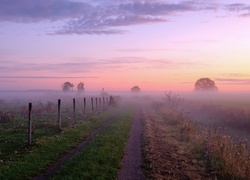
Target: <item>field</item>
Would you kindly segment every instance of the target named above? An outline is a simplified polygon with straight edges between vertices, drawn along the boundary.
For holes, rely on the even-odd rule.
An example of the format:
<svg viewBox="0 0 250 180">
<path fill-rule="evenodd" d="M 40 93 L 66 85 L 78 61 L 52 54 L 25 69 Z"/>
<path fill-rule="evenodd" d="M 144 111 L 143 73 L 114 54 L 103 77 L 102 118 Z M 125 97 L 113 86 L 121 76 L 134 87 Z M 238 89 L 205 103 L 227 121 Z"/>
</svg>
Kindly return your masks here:
<svg viewBox="0 0 250 180">
<path fill-rule="evenodd" d="M 64 177 L 78 179 L 116 179 L 119 172 L 122 167 L 122 161 L 127 141 L 135 118 L 140 118 L 143 123 L 143 130 L 141 144 L 141 148 L 143 179 L 250 179 L 250 156 L 248 147 L 250 134 L 250 102 L 246 99 L 247 95 L 227 94 L 195 94 L 167 92 L 166 93 L 129 95 L 125 93 L 115 106 L 109 106 L 107 101 L 105 106 L 99 102 L 99 97 L 96 93 L 83 96 L 75 94 L 44 94 L 2 98 L 0 105 L 1 118 L 0 127 L 0 169 L 1 173 L 0 179 L 28 179 L 41 176 L 51 167 L 74 148 L 75 152 L 71 158 L 64 162 L 55 170 L 47 176 L 53 179 L 60 179 Z M 32 145 L 27 144 L 27 132 L 28 122 L 27 109 L 29 101 L 33 103 L 32 116 L 33 123 L 32 132 Z M 62 102 L 61 114 L 62 122 L 62 129 L 58 130 L 58 115 L 57 102 L 59 98 Z M 91 137 L 81 149 L 76 147 L 85 141 Z M 94 100 L 94 105 L 91 104 L 91 97 L 98 97 Z M 73 108 L 73 97 L 75 101 L 75 114 Z M 84 98 L 86 98 L 86 106 L 84 110 Z M 139 116 L 134 113 L 140 109 Z"/>
</svg>

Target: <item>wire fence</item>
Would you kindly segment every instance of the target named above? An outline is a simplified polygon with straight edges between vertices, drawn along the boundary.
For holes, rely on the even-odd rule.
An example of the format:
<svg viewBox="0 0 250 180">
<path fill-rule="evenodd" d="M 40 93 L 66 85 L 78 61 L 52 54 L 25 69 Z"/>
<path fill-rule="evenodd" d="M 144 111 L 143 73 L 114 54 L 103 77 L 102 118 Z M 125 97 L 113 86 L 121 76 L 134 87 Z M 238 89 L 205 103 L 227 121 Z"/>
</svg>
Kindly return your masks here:
<svg viewBox="0 0 250 180">
<path fill-rule="evenodd" d="M 118 96 L 113 96 L 103 97 L 99 96 L 95 97 L 87 96 L 89 97 L 80 97 L 74 98 L 70 97 L 66 97 L 58 99 L 40 100 L 27 103 L 26 101 L 24 105 L 24 103 L 16 100 L 16 102 L 8 104 L 3 102 L 0 107 L 0 143 L 8 144 L 8 136 L 15 136 L 15 141 L 20 141 L 20 143 L 12 143 L 15 144 L 26 144 L 31 145 L 33 140 L 45 136 L 49 136 L 54 135 L 66 128 L 70 128 L 75 126 L 80 122 L 85 121 L 91 117 L 103 112 L 113 105 L 119 101 L 120 97 Z"/>
</svg>

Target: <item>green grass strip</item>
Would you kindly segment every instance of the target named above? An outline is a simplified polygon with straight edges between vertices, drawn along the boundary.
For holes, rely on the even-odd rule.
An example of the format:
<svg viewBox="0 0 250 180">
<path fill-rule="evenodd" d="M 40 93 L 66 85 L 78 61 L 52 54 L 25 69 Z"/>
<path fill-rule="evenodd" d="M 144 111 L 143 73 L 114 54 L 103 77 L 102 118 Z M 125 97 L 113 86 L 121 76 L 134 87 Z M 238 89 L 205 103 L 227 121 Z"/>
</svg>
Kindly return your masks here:
<svg viewBox="0 0 250 180">
<path fill-rule="evenodd" d="M 70 150 L 75 147 L 82 141 L 95 129 L 101 126 L 101 124 L 109 119 L 111 115 L 109 111 L 105 113 L 98 116 L 95 116 L 79 124 L 74 128 L 66 129 L 61 133 L 54 136 L 37 139 L 33 146 L 29 147 L 23 154 L 20 154 L 20 157 L 16 159 L 16 158 L 11 161 L 4 162 L 0 162 L 0 179 L 27 179 L 35 176 L 45 171 L 50 165 L 58 160 L 61 156 L 65 154 Z"/>
<path fill-rule="evenodd" d="M 126 144 L 132 125 L 134 117 L 134 112 L 130 110 L 123 110 L 124 111 L 118 113 L 114 118 L 111 124 L 108 126 L 93 139 L 83 150 L 78 153 L 64 166 L 58 171 L 52 179 L 96 179 L 94 180 L 103 179 L 116 179 L 117 174 L 120 168 L 120 163 L 123 157 Z"/>
</svg>

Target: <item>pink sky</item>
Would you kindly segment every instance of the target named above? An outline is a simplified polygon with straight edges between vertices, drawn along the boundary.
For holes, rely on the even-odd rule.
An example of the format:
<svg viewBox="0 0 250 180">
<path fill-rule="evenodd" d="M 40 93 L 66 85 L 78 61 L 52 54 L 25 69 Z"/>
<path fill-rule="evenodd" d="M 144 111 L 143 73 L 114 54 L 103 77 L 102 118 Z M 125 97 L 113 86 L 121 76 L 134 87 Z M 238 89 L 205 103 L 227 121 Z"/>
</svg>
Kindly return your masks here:
<svg viewBox="0 0 250 180">
<path fill-rule="evenodd" d="M 166 91 L 170 90 L 187 91 L 193 91 L 196 80 L 203 77 L 212 78 L 221 91 L 250 91 L 250 55 L 249 51 L 250 43 L 250 2 L 245 0 L 236 0 L 168 1 L 108 0 L 85 1 L 53 0 L 36 1 L 30 0 L 8 1 L 0 0 L 0 81 L 1 85 L 0 90 L 6 90 L 49 89 L 60 90 L 62 84 L 66 81 L 71 81 L 76 87 L 79 82 L 84 82 L 86 90 L 100 90 L 104 88 L 108 91 L 121 90 L 125 91 L 137 84 L 143 91 Z"/>
</svg>

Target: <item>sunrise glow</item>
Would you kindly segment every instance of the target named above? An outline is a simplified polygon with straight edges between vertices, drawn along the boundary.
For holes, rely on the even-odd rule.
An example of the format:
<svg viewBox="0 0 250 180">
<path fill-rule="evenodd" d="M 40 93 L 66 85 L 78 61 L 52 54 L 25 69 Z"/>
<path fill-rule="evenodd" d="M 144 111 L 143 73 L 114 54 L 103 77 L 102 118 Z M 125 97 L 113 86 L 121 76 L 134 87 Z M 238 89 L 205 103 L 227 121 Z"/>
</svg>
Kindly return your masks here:
<svg viewBox="0 0 250 180">
<path fill-rule="evenodd" d="M 68 80 L 76 86 L 79 82 L 83 82 L 87 91 L 98 91 L 104 88 L 108 91 L 127 91 L 136 84 L 144 91 L 193 91 L 196 80 L 203 77 L 207 77 L 214 80 L 220 91 L 250 91 L 250 55 L 249 51 L 250 43 L 249 39 L 250 35 L 250 3 L 246 0 L 192 1 L 139 1 L 135 0 L 117 1 L 93 1 L 47 0 L 41 1 L 22 0 L 18 1 L 0 1 L 0 90 L 19 90 L 44 89 L 61 90 L 61 85 Z"/>
</svg>

